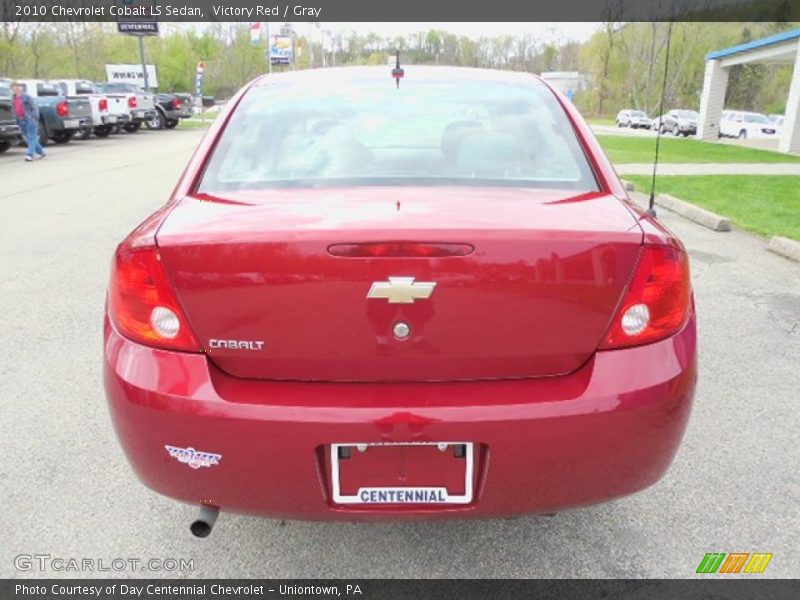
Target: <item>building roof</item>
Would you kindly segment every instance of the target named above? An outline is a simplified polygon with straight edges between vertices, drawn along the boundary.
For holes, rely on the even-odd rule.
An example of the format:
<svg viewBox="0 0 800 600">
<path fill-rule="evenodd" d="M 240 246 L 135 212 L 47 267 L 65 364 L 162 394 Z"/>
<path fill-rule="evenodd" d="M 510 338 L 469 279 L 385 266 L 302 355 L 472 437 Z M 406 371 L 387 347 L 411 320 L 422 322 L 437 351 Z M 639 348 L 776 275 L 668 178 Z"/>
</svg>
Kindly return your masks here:
<svg viewBox="0 0 800 600">
<path fill-rule="evenodd" d="M 733 55 L 747 52 L 790 41 L 800 39 L 800 29 L 795 29 L 770 36 L 717 51 L 707 54 L 706 59 L 709 60 L 725 58 Z"/>
</svg>

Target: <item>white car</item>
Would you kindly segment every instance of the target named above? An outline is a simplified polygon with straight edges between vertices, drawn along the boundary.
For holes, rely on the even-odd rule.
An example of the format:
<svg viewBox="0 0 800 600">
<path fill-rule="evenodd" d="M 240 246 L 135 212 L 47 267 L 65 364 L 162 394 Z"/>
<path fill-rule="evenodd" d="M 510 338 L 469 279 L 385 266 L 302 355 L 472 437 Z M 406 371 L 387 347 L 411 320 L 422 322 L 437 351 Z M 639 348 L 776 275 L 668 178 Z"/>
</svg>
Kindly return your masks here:
<svg viewBox="0 0 800 600">
<path fill-rule="evenodd" d="M 778 131 L 778 127 L 769 120 L 765 115 L 758 113 L 742 111 L 724 111 L 720 123 L 720 136 L 747 139 L 772 138 L 777 137 Z"/>
<path fill-rule="evenodd" d="M 638 110 L 632 110 L 626 109 L 621 111 L 617 114 L 616 121 L 616 125 L 619 127 L 641 128 L 650 129 L 651 125 L 651 119 L 647 116 L 645 112 Z"/>
<path fill-rule="evenodd" d="M 776 135 L 780 136 L 782 132 L 785 119 L 785 115 L 769 115 L 768 118 L 770 122 L 776 129 Z"/>
</svg>

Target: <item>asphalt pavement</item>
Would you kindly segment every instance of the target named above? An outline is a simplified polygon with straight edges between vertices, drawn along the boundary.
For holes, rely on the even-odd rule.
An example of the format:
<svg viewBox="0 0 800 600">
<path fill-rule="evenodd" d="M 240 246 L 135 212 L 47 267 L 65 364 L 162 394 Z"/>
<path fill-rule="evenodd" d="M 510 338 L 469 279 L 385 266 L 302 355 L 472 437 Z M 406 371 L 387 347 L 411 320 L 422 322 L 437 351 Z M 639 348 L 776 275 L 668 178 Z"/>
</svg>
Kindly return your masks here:
<svg viewBox="0 0 800 600">
<path fill-rule="evenodd" d="M 159 496 L 139 484 L 119 448 L 107 413 L 101 379 L 101 330 L 108 266 L 115 246 L 138 222 L 164 202 L 203 132 L 177 130 L 123 135 L 51 148 L 47 160 L 26 164 L 19 149 L 0 156 L 0 311 L 3 333 L 0 339 L 0 514 L 0 577 L 120 576 L 283 577 L 692 577 L 706 552 L 769 552 L 775 554 L 763 577 L 797 577 L 800 560 L 800 452 L 800 265 L 767 252 L 764 240 L 739 232 L 715 233 L 662 210 L 660 218 L 683 239 L 691 254 L 700 332 L 700 379 L 689 429 L 673 465 L 663 480 L 642 493 L 601 505 L 562 512 L 554 517 L 536 516 L 505 520 L 384 523 L 283 522 L 222 513 L 211 538 L 194 539 L 187 529 L 196 509 Z M 150 571 L 134 570 L 87 572 L 15 567 L 15 556 L 49 555 L 51 559 L 90 559 L 97 570 L 117 559 L 192 560 L 194 569 Z"/>
</svg>

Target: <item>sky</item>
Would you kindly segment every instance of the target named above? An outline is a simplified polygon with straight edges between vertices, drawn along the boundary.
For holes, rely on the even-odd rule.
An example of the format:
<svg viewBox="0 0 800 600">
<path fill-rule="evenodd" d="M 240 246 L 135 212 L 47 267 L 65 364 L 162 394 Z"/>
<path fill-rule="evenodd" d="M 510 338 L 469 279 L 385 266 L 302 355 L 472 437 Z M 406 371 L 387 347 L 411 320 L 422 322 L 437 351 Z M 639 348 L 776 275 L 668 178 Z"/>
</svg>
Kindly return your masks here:
<svg viewBox="0 0 800 600">
<path fill-rule="evenodd" d="M 420 22 L 408 22 L 405 23 L 321 23 L 323 29 L 334 31 L 354 31 L 360 34 L 372 32 L 382 36 L 404 35 L 432 29 L 439 29 L 476 39 L 485 36 L 491 37 L 505 35 L 519 36 L 530 32 L 545 41 L 586 41 L 598 28 L 600 23 L 542 23 L 538 22 L 526 23 L 522 22 L 500 23 L 493 22 L 477 23 L 452 22 L 448 23 Z M 312 26 L 308 23 L 296 24 L 297 31 L 304 31 Z"/>
<path fill-rule="evenodd" d="M 417 32 L 438 29 L 471 38 L 476 40 L 483 36 L 491 37 L 509 34 L 516 37 L 528 33 L 534 35 L 543 42 L 585 41 L 600 27 L 601 23 L 581 23 L 501 22 L 472 23 L 464 22 L 396 22 L 391 23 L 379 22 L 363 23 L 359 22 L 324 22 L 319 25 L 322 30 L 331 31 L 334 35 L 338 32 L 346 33 L 353 31 L 362 35 L 373 32 L 383 37 L 403 36 Z M 310 23 L 294 23 L 293 27 L 298 34 L 319 36 L 318 30 Z M 201 29 L 209 24 L 196 24 L 170 24 L 177 27 L 190 26 Z M 283 23 L 270 23 L 271 33 L 275 33 Z"/>
</svg>

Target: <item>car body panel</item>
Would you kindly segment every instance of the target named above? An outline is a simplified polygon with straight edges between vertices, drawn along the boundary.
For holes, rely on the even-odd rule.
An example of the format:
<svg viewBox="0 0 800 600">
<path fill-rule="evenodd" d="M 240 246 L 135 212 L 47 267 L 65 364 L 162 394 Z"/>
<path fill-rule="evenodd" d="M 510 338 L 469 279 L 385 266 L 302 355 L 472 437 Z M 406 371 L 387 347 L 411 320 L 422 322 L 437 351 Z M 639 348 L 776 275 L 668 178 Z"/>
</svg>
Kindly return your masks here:
<svg viewBox="0 0 800 600">
<path fill-rule="evenodd" d="M 206 356 L 153 349 L 125 340 L 106 321 L 105 384 L 114 425 L 128 459 L 142 482 L 160 493 L 191 504 L 209 504 L 227 511 L 257 514 L 277 518 L 347 520 L 437 517 L 484 517 L 547 512 L 604 501 L 640 490 L 658 481 L 672 461 L 687 425 L 696 379 L 696 337 L 693 318 L 678 336 L 642 347 L 597 353 L 591 361 L 570 376 L 512 381 L 429 383 L 305 383 L 252 381 L 233 378 L 216 369 Z M 465 441 L 477 443 L 475 499 L 467 505 L 339 505 L 332 502 L 326 446 L 334 443 Z M 164 446 L 191 448 L 220 455 L 219 465 L 194 470 L 172 458 Z"/>
<path fill-rule="evenodd" d="M 333 190 L 282 190 L 226 195 L 226 199 L 259 201 L 254 205 L 187 200 L 174 207 L 156 236 L 162 260 L 194 330 L 218 367 L 240 377 L 311 380 L 428 380 L 523 377 L 564 374 L 577 369 L 594 352 L 610 320 L 638 256 L 642 234 L 630 212 L 613 196 L 599 193 L 576 196 L 574 192 L 493 188 L 373 188 Z M 469 256 L 442 258 L 343 258 L 330 255 L 329 246 L 334 245 L 395 242 L 469 243 L 475 249 Z M 392 305 L 383 300 L 366 298 L 371 285 L 394 276 L 408 276 L 437 285 L 430 299 Z M 262 340 L 266 343 L 259 352 L 209 348 L 210 339 Z M 414 333 L 406 343 L 397 344 L 391 329 L 398 322 L 408 323 Z"/>
</svg>

